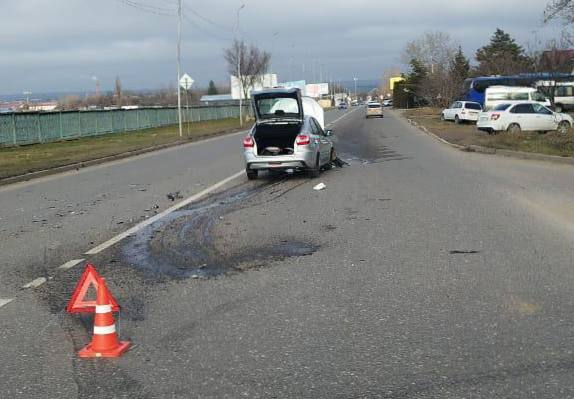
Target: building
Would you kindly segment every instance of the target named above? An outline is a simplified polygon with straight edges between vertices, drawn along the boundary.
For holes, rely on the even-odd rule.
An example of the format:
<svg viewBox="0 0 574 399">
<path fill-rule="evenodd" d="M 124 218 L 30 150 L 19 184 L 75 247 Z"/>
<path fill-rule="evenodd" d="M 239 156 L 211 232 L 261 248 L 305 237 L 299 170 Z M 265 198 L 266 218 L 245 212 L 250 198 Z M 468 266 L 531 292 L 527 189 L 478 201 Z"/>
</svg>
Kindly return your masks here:
<svg viewBox="0 0 574 399">
<path fill-rule="evenodd" d="M 203 95 L 200 99 L 200 103 L 205 106 L 214 105 L 238 105 L 238 100 L 233 99 L 231 94 L 219 94 L 217 95 Z"/>
</svg>

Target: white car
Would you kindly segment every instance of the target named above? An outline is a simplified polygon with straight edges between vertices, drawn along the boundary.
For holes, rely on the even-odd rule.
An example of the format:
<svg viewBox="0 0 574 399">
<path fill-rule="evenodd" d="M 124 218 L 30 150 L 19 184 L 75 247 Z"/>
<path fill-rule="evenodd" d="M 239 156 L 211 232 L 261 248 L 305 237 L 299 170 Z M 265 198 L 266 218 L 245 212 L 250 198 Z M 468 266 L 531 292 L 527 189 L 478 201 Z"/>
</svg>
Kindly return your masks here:
<svg viewBox="0 0 574 399">
<path fill-rule="evenodd" d="M 441 114 L 441 120 L 452 120 L 458 123 L 470 121 L 475 122 L 478 120 L 478 116 L 482 110 L 482 108 L 480 104 L 476 102 L 460 101 L 456 101 L 448 108 L 443 110 Z"/>
<path fill-rule="evenodd" d="M 491 133 L 506 131 L 513 133 L 519 133 L 522 131 L 541 131 L 543 132 L 555 130 L 562 134 L 566 134 L 572 126 L 574 122 L 571 116 L 567 114 L 553 112 L 548 108 L 536 102 L 524 102 L 516 104 L 499 104 L 493 110 L 481 113 L 477 125 L 477 129 Z"/>
</svg>

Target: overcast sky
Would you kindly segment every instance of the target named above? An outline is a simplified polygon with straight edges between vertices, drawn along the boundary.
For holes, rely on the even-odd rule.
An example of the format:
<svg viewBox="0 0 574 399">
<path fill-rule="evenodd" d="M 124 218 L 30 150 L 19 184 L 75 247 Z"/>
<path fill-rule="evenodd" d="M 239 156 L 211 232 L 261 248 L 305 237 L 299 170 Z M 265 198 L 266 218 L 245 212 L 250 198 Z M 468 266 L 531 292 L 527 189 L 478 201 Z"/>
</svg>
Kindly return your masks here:
<svg viewBox="0 0 574 399">
<path fill-rule="evenodd" d="M 553 32 L 541 24 L 545 0 L 483 0 L 479 1 L 461 0 L 282 0 L 184 0 L 186 17 L 183 26 L 183 69 L 204 87 L 210 79 L 227 84 L 228 78 L 222 52 L 234 36 L 237 10 L 241 4 L 247 4 L 240 14 L 240 36 L 270 51 L 273 56 L 273 70 L 279 74 L 279 80 L 313 79 L 313 68 L 317 78 L 320 70 L 334 78 L 348 80 L 355 76 L 365 79 L 379 78 L 385 68 L 400 66 L 400 53 L 406 42 L 429 30 L 447 31 L 462 47 L 471 58 L 476 48 L 486 43 L 497 26 L 508 32 L 522 44 L 549 39 Z M 104 90 L 111 89 L 116 75 L 120 77 L 125 88 L 132 89 L 168 87 L 176 77 L 176 17 L 151 13 L 125 4 L 130 3 L 143 4 L 160 13 L 175 13 L 176 0 L 1 0 L 0 17 L 0 94 L 19 93 L 26 89 L 36 92 L 93 91 L 93 76 L 98 77 Z"/>
</svg>

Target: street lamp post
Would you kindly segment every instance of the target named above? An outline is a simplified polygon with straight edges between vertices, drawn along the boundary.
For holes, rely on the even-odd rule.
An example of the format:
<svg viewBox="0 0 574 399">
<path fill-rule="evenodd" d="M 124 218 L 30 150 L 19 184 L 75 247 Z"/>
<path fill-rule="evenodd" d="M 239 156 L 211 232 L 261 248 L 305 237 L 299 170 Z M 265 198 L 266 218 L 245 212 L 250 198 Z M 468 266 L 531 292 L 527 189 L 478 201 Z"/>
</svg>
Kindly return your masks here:
<svg viewBox="0 0 574 399">
<path fill-rule="evenodd" d="M 237 41 L 238 46 L 237 63 L 237 67 L 239 90 L 239 111 L 240 127 L 244 126 L 243 125 L 242 112 L 242 105 L 243 87 L 241 76 L 241 69 L 242 47 L 242 43 L 239 41 Z M 237 30 L 236 35 L 239 35 L 240 17 L 240 11 L 245 7 L 245 3 L 237 9 Z"/>
<path fill-rule="evenodd" d="M 177 91 L 178 113 L 179 136 L 182 137 L 183 135 L 182 121 L 181 98 L 180 80 L 181 76 L 181 33 L 182 11 L 182 0 L 178 0 L 178 15 L 177 34 L 178 38 L 177 43 L 177 76 L 178 74 L 177 83 Z"/>
<path fill-rule="evenodd" d="M 354 82 L 354 95 L 356 101 L 357 98 L 357 84 L 358 78 L 356 77 L 353 78 Z"/>
</svg>

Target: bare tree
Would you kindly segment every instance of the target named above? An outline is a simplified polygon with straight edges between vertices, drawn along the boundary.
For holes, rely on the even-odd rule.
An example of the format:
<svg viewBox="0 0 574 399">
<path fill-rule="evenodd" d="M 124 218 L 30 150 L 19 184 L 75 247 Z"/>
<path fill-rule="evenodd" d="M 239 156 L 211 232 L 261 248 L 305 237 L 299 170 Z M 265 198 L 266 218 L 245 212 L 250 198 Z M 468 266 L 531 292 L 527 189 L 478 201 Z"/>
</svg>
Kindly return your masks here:
<svg viewBox="0 0 574 399">
<path fill-rule="evenodd" d="M 242 40 L 234 40 L 230 48 L 224 49 L 224 57 L 228 64 L 228 72 L 239 79 L 244 98 L 249 98 L 249 92 L 255 84 L 261 82 L 262 76 L 268 70 L 271 58 L 271 54 L 258 48 L 254 45 L 248 45 Z M 239 68 L 240 73 L 237 72 Z"/>
<path fill-rule="evenodd" d="M 116 102 L 117 107 L 121 107 L 122 105 L 122 85 L 119 76 L 117 76 L 115 82 L 115 90 L 114 95 Z"/>
<path fill-rule="evenodd" d="M 417 39 L 407 43 L 403 51 L 401 59 L 404 63 L 412 65 L 413 60 L 427 71 L 425 77 L 417 86 L 415 94 L 418 98 L 423 98 L 432 105 L 443 106 L 453 98 L 457 94 L 458 88 L 458 83 L 452 81 L 450 74 L 450 68 L 458 49 L 456 42 L 446 33 L 438 31 L 427 32 Z"/>
</svg>

